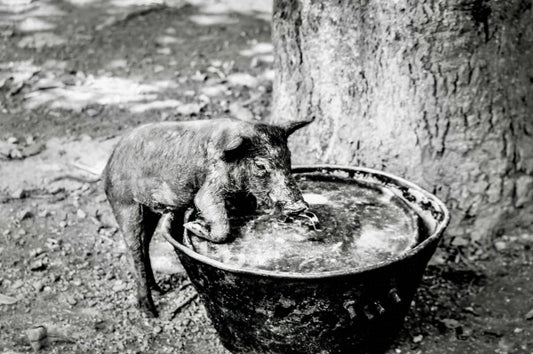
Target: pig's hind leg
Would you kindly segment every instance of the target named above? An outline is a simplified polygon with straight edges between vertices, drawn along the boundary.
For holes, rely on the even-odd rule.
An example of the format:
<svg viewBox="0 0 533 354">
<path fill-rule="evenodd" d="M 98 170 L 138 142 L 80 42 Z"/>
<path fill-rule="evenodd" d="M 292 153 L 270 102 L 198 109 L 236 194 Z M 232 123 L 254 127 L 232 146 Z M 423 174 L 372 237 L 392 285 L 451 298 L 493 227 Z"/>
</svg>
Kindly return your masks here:
<svg viewBox="0 0 533 354">
<path fill-rule="evenodd" d="M 147 279 L 148 285 L 151 290 L 155 291 L 160 294 L 163 293 L 162 289 L 158 286 L 154 276 L 150 258 L 149 253 L 149 248 L 150 242 L 157 227 L 160 219 L 161 215 L 153 212 L 146 207 L 147 206 L 142 206 L 142 214 L 144 230 L 143 253 L 143 261 L 145 265 Z"/>
<path fill-rule="evenodd" d="M 118 222 L 121 228 L 124 240 L 129 251 L 137 279 L 137 298 L 140 309 L 148 315 L 152 317 L 157 317 L 157 312 L 153 300 L 150 287 L 155 281 L 149 260 L 148 245 L 157 224 L 150 216 L 145 222 L 146 210 L 142 205 L 135 203 L 129 203 L 127 204 L 112 204 L 113 209 Z"/>
</svg>

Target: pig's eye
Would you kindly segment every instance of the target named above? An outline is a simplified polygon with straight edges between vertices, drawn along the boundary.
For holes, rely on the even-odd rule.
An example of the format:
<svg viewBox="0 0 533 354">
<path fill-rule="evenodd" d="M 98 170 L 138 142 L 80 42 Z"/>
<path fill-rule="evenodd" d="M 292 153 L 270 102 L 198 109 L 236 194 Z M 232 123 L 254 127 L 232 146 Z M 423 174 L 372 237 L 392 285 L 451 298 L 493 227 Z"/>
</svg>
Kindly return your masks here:
<svg viewBox="0 0 533 354">
<path fill-rule="evenodd" d="M 258 175 L 266 175 L 268 172 L 267 166 L 263 163 L 258 161 L 254 161 L 254 164 L 257 171 Z"/>
</svg>

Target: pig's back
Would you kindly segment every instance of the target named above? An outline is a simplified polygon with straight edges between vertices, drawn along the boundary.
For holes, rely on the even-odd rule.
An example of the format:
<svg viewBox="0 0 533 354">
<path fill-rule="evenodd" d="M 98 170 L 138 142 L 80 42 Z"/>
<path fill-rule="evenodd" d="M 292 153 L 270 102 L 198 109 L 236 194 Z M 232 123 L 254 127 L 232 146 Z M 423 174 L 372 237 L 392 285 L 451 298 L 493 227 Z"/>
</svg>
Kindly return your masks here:
<svg viewBox="0 0 533 354">
<path fill-rule="evenodd" d="M 188 204 L 205 179 L 207 164 L 207 146 L 215 131 L 223 124 L 232 124 L 233 120 L 206 120 L 182 122 L 167 122 L 147 124 L 137 127 L 125 135 L 116 146 L 104 172 L 104 181 L 107 194 L 117 194 L 116 198 L 133 199 L 141 203 L 149 205 L 155 200 L 161 200 L 169 204 Z"/>
</svg>

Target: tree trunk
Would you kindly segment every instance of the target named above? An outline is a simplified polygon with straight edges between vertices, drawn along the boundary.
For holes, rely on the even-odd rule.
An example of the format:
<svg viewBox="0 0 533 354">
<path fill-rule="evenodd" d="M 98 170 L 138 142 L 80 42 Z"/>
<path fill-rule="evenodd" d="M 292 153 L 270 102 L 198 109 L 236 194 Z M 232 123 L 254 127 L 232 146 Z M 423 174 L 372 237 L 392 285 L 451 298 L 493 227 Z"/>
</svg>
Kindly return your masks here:
<svg viewBox="0 0 533 354">
<path fill-rule="evenodd" d="M 533 221 L 533 15 L 531 0 L 394 0 L 331 1 L 327 0 L 274 0 L 273 27 L 276 76 L 274 85 L 273 122 L 302 119 L 315 115 L 318 120 L 296 135 L 291 142 L 295 163 L 327 162 L 337 164 L 360 165 L 384 170 L 404 177 L 437 194 L 452 211 L 451 234 L 465 236 L 477 241 L 518 227 L 531 228 Z"/>
</svg>

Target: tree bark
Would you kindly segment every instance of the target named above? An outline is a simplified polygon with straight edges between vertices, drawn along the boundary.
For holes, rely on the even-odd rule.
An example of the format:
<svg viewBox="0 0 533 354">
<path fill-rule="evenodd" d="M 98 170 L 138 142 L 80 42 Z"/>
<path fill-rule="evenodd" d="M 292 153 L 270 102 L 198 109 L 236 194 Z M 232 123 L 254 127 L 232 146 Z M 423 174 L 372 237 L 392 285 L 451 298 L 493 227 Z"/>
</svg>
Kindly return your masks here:
<svg viewBox="0 0 533 354">
<path fill-rule="evenodd" d="M 445 202 L 452 212 L 451 234 L 466 236 L 476 241 L 520 227 L 532 228 L 533 218 L 533 14 L 531 0 L 370 0 L 348 1 L 313 0 L 274 0 L 273 26 L 276 78 L 274 83 L 273 122 L 304 119 L 314 115 L 318 120 L 295 136 L 291 143 L 295 163 L 327 162 L 337 164 L 359 165 L 385 170 L 404 177 L 435 193 Z"/>
</svg>

